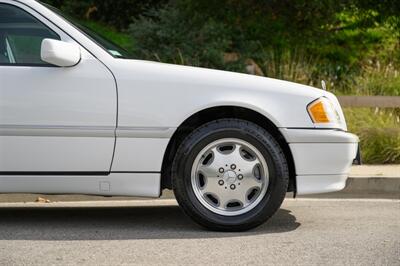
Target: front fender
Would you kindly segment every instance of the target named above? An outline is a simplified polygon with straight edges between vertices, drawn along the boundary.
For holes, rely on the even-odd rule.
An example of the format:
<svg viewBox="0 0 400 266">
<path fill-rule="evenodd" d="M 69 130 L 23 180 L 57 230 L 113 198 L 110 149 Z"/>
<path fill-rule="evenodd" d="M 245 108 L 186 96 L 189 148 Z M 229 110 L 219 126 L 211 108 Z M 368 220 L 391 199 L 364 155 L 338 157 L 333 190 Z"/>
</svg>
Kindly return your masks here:
<svg viewBox="0 0 400 266">
<path fill-rule="evenodd" d="M 176 128 L 186 119 L 197 112 L 213 107 L 222 106 L 236 106 L 253 110 L 265 116 L 278 127 L 314 127 L 308 115 L 306 108 L 310 102 L 323 95 L 323 91 L 302 85 L 283 81 L 249 75 L 206 69 L 164 64 L 135 60 L 120 60 L 111 67 L 117 81 L 118 91 L 118 127 L 161 128 Z"/>
</svg>

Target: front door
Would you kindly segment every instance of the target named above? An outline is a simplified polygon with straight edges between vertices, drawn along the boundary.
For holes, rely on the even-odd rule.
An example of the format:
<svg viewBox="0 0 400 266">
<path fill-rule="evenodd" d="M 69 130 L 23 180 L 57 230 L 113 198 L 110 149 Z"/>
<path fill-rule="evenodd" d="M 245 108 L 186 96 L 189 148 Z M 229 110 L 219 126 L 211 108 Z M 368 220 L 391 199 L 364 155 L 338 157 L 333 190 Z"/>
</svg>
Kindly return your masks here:
<svg viewBox="0 0 400 266">
<path fill-rule="evenodd" d="M 0 174 L 66 173 L 78 173 L 109 172 L 114 151 L 117 105 L 116 86 L 113 76 L 107 68 L 81 46 L 82 59 L 77 66 L 66 68 L 52 66 L 40 60 L 40 50 L 41 42 L 45 37 L 70 42 L 75 42 L 71 38 L 39 15 L 15 1 L 14 4 L 0 3 Z"/>
</svg>

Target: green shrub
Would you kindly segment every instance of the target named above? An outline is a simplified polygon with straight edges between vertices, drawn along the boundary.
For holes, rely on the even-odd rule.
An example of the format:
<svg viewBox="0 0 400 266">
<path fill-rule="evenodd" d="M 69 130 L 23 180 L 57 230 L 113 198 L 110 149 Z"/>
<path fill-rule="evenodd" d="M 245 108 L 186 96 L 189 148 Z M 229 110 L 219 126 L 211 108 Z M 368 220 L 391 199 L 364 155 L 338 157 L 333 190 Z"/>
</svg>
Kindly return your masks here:
<svg viewBox="0 0 400 266">
<path fill-rule="evenodd" d="M 380 66 L 380 64 L 375 64 L 375 66 L 368 66 L 364 67 L 364 71 L 360 76 L 356 77 L 356 86 L 351 89 L 352 93 L 358 95 L 385 95 L 400 96 L 400 74 L 399 69 L 391 64 L 384 66 Z"/>
<path fill-rule="evenodd" d="M 116 44 L 128 51 L 130 52 L 133 50 L 134 46 L 134 41 L 131 36 L 131 35 L 124 32 L 118 31 L 112 27 L 105 25 L 101 23 L 87 20 L 81 20 L 80 23 L 86 27 L 98 33 L 107 39 L 111 40 Z"/>
<path fill-rule="evenodd" d="M 192 17 L 181 10 L 168 5 L 166 8 L 151 11 L 146 15 L 157 19 L 149 19 L 145 16 L 138 19 L 131 25 L 129 30 L 136 42 L 135 53 L 138 58 L 172 63 L 224 69 L 223 52 L 229 50 L 231 43 L 230 35 L 225 28 L 223 23 L 217 21 L 211 18 L 207 19 Z"/>
<path fill-rule="evenodd" d="M 78 19 L 89 19 L 106 24 L 114 28 L 121 30 L 126 29 L 133 20 L 133 18 L 138 16 L 150 8 L 155 8 L 165 4 L 168 0 L 148 0 L 144 1 L 140 0 L 117 0 L 119 1 L 111 0 L 46 0 L 42 1 L 54 6 L 69 14 L 74 16 Z"/>
<path fill-rule="evenodd" d="M 190 64 L 230 70 L 232 69 L 231 62 L 225 64 L 222 60 L 224 53 L 235 53 L 239 55 L 242 63 L 249 57 L 260 64 L 266 60 L 264 50 L 273 50 L 275 63 L 281 59 L 279 51 L 285 51 L 292 47 L 305 47 L 306 54 L 311 53 L 315 46 L 310 46 L 317 40 L 319 44 L 327 42 L 328 32 L 320 26 L 326 23 L 332 23 L 336 20 L 335 11 L 340 10 L 344 7 L 333 0 L 323 1 L 309 1 L 305 4 L 303 0 L 292 1 L 290 5 L 278 0 L 264 2 L 258 1 L 212 0 L 204 1 L 185 0 L 169 1 L 168 5 L 158 9 L 152 9 L 137 19 L 131 24 L 130 31 L 138 45 L 136 55 L 140 58 L 153 60 L 157 59 L 165 62 Z M 308 14 L 307 9 L 313 9 L 312 15 Z M 236 70 L 243 71 L 245 66 Z"/>
<path fill-rule="evenodd" d="M 360 137 L 361 151 L 363 162 L 369 164 L 400 164 L 400 108 L 383 110 L 366 108 L 344 108 L 349 131 L 354 133 Z"/>
<path fill-rule="evenodd" d="M 389 129 L 369 128 L 371 129 L 366 129 L 359 133 L 361 140 L 362 153 L 365 163 L 372 164 L 400 164 L 400 129 Z"/>
</svg>

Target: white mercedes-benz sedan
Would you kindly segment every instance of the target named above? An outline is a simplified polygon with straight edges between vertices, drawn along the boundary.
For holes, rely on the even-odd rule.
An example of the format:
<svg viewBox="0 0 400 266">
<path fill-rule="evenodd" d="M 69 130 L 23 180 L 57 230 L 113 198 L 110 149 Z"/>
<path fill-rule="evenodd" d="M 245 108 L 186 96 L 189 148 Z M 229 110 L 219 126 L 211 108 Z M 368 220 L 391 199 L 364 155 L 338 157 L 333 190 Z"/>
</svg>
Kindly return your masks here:
<svg viewBox="0 0 400 266">
<path fill-rule="evenodd" d="M 164 189 L 172 189 L 183 211 L 200 225 L 215 230 L 238 231 L 252 228 L 264 222 L 278 210 L 288 191 L 300 195 L 336 191 L 344 188 L 351 164 L 358 156 L 358 137 L 347 132 L 344 115 L 336 97 L 327 91 L 289 82 L 250 75 L 130 59 L 124 50 L 97 34 L 64 17 L 60 11 L 33 0 L 0 0 L 0 193 L 86 194 L 90 195 L 159 197 Z"/>
</svg>

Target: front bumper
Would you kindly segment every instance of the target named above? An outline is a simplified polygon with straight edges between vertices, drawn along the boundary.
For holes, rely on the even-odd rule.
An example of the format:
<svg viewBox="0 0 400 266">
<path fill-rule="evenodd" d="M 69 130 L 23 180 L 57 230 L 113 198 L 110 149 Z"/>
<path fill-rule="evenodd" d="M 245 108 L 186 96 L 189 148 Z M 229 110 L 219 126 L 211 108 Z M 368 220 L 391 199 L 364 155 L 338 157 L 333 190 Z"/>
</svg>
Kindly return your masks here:
<svg viewBox="0 0 400 266">
<path fill-rule="evenodd" d="M 296 173 L 296 182 L 297 194 L 300 195 L 338 191 L 345 187 L 350 168 L 355 158 L 357 157 L 359 140 L 357 136 L 343 131 L 323 129 L 280 129 L 288 143 L 293 156 Z"/>
</svg>

